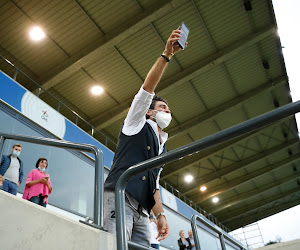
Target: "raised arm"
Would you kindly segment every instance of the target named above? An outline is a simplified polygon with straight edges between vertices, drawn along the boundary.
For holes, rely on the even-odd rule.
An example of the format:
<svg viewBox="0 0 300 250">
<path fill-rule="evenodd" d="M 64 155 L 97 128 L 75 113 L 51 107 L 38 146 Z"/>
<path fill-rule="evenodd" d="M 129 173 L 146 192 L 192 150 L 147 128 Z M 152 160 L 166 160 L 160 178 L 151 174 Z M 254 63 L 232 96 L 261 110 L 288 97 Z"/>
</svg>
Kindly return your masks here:
<svg viewBox="0 0 300 250">
<path fill-rule="evenodd" d="M 164 52 L 163 53 L 164 57 L 160 56 L 150 70 L 144 82 L 143 87 L 144 90 L 152 94 L 153 93 L 163 74 L 166 68 L 168 63 L 173 55 L 181 49 L 178 44 L 177 42 L 180 38 L 181 36 L 180 34 L 181 32 L 178 27 L 178 29 L 172 31 L 171 35 L 170 36 L 167 41 Z"/>
</svg>

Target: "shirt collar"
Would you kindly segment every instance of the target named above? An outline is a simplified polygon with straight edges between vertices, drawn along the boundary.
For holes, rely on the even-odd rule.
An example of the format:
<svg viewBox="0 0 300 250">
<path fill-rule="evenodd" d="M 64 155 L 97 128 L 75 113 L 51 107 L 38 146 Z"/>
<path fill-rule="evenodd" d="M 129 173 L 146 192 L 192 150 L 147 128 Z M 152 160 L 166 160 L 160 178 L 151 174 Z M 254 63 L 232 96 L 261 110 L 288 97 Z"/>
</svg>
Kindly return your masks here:
<svg viewBox="0 0 300 250">
<path fill-rule="evenodd" d="M 166 140 L 167 142 L 168 137 L 168 133 L 167 133 L 163 131 L 162 130 L 159 134 L 158 127 L 157 123 L 150 119 L 147 119 L 147 121 L 151 126 L 155 132 L 158 139 L 160 138 L 161 140 L 161 144 L 165 144 Z"/>
</svg>

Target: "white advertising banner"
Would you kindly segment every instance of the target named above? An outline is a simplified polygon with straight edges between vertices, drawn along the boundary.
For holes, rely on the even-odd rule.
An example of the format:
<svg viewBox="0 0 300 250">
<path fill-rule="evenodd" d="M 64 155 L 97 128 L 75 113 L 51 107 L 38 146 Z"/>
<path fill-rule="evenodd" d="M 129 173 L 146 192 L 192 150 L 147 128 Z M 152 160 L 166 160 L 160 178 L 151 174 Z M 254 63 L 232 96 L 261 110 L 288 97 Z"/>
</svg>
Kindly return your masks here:
<svg viewBox="0 0 300 250">
<path fill-rule="evenodd" d="M 35 122 L 53 134 L 62 139 L 64 137 L 66 129 L 65 118 L 61 114 L 29 91 L 27 91 L 23 96 L 21 102 L 21 112 Z"/>
</svg>

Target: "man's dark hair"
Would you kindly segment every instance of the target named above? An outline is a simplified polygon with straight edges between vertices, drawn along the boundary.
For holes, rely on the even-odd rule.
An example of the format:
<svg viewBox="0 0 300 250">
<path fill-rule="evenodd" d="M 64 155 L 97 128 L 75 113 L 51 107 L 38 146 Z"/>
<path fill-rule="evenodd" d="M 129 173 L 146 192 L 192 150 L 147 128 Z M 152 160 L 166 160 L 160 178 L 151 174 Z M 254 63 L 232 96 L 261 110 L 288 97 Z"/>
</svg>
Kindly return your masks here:
<svg viewBox="0 0 300 250">
<path fill-rule="evenodd" d="M 153 110 L 155 106 L 157 101 L 161 101 L 167 104 L 168 106 L 168 102 L 164 99 L 158 96 L 154 96 L 152 100 L 152 102 L 149 108 L 150 109 L 152 109 Z M 146 115 L 146 119 L 148 119 L 151 117 L 148 115 Z"/>
<path fill-rule="evenodd" d="M 37 168 L 39 167 L 39 163 L 42 161 L 46 160 L 47 164 L 47 165 L 46 169 L 48 166 L 48 162 L 46 158 L 39 158 L 36 164 L 36 168 Z"/>
</svg>

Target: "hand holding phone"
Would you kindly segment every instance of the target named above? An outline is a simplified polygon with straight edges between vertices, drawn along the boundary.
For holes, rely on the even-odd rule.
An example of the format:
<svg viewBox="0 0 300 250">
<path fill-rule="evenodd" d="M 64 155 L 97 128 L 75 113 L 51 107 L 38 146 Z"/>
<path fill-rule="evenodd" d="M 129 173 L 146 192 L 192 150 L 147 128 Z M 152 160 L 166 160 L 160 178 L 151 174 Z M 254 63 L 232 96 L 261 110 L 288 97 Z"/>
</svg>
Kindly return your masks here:
<svg viewBox="0 0 300 250">
<path fill-rule="evenodd" d="M 178 43 L 182 50 L 184 50 L 186 43 L 189 33 L 189 29 L 187 27 L 184 23 L 185 22 L 182 22 L 180 27 L 181 33 L 180 32 L 181 37 L 180 38 L 177 42 Z"/>
</svg>

